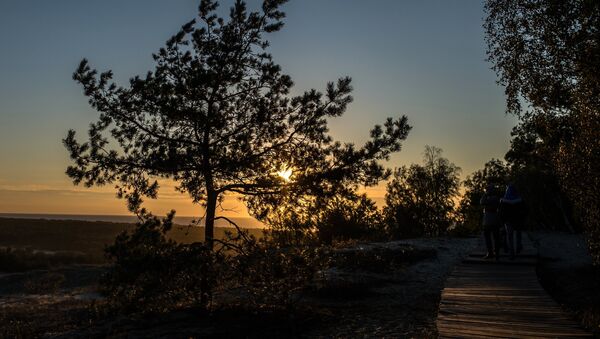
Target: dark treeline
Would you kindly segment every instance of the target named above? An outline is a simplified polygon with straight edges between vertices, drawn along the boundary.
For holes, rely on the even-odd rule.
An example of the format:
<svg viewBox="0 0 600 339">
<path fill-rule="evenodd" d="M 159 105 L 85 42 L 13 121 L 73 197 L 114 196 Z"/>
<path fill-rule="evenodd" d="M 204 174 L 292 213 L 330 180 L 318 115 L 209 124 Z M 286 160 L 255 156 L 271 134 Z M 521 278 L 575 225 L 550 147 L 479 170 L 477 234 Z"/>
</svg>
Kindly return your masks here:
<svg viewBox="0 0 600 339">
<path fill-rule="evenodd" d="M 558 223 L 567 228 L 582 228 L 585 233 L 594 262 L 600 265 L 600 205 L 598 201 L 600 189 L 600 134 L 600 2 L 587 0 L 557 1 L 510 1 L 488 0 L 486 4 L 486 19 L 484 25 L 488 50 L 488 57 L 499 77 L 499 83 L 504 86 L 507 99 L 507 112 L 520 117 L 520 124 L 514 129 L 511 149 L 507 156 L 514 170 L 522 174 L 518 179 L 527 187 L 532 198 L 547 202 L 540 209 L 539 220 L 549 228 Z"/>
<path fill-rule="evenodd" d="M 123 232 L 135 229 L 136 225 L 132 223 L 122 223 L 98 221 L 64 220 L 9 218 L 1 217 L 0 222 L 0 248 L 4 250 L 1 255 L 3 261 L 0 265 L 0 271 L 26 270 L 9 261 L 19 260 L 20 254 L 28 253 L 37 254 L 45 259 L 52 259 L 57 257 L 56 252 L 74 257 L 73 263 L 107 264 L 105 250 L 106 246 L 114 243 L 116 237 Z M 200 227 L 184 225 L 174 225 L 167 235 L 168 238 L 180 243 L 188 243 L 204 241 L 204 228 Z M 226 237 L 226 232 L 231 230 L 230 228 L 216 227 L 215 232 L 215 237 L 220 240 Z M 262 236 L 262 229 L 246 229 L 249 233 L 257 237 Z M 60 260 L 55 260 L 57 265 L 60 264 Z"/>
</svg>

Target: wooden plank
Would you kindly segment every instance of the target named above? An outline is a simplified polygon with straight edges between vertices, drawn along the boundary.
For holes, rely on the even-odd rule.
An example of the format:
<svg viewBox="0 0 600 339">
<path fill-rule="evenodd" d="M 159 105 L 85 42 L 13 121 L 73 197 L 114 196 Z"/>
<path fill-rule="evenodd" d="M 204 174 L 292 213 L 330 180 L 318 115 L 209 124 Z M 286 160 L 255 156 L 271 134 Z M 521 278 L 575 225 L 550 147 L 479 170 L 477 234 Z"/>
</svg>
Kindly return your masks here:
<svg viewBox="0 0 600 339">
<path fill-rule="evenodd" d="M 443 327 L 449 327 L 462 330 L 473 330 L 481 332 L 500 334 L 505 336 L 513 334 L 534 335 L 559 335 L 582 336 L 591 336 L 587 333 L 586 333 L 577 327 L 557 326 L 546 324 L 532 324 L 526 325 L 522 323 L 508 322 L 502 322 L 492 323 L 480 321 L 475 321 L 467 319 L 445 319 L 438 324 Z"/>
<path fill-rule="evenodd" d="M 546 338 L 569 337 L 592 337 L 578 325 L 579 324 L 570 319 L 549 296 L 539 283 L 534 267 L 537 262 L 537 253 L 529 241 L 524 237 L 524 255 L 514 261 L 503 260 L 499 261 L 482 259 L 482 250 L 475 251 L 453 270 L 446 282 L 441 298 L 437 320 L 439 338 L 507 338 Z"/>
<path fill-rule="evenodd" d="M 531 318 L 529 319 L 544 317 L 562 317 L 566 319 L 570 319 L 564 315 L 559 311 L 546 311 L 542 312 L 536 311 L 537 307 L 528 309 L 521 308 L 515 309 L 512 307 L 501 307 L 496 309 L 490 308 L 485 308 L 480 305 L 476 305 L 476 307 L 459 307 L 449 306 L 446 304 L 440 305 L 446 308 L 438 314 L 455 314 L 459 315 L 464 314 L 465 316 L 470 314 L 490 316 L 496 316 L 503 317 L 507 314 L 511 314 L 511 317 L 516 318 Z"/>
<path fill-rule="evenodd" d="M 513 260 L 501 260 L 497 262 L 492 259 L 485 259 L 477 257 L 470 257 L 472 258 L 467 258 L 463 260 L 464 263 L 481 264 L 498 263 L 506 265 L 536 265 L 538 259 L 532 258 L 528 258 L 518 257 Z"/>
<path fill-rule="evenodd" d="M 536 252 L 532 251 L 525 251 L 515 255 L 516 258 L 536 258 L 536 260 L 538 256 Z M 468 257 L 477 257 L 479 258 L 487 256 L 487 253 L 483 252 L 481 252 L 475 251 L 477 252 L 472 252 L 468 254 Z M 499 255 L 500 260 L 505 260 L 510 258 L 510 254 L 502 253 Z M 495 260 L 495 255 L 494 257 L 493 255 L 491 260 Z"/>
<path fill-rule="evenodd" d="M 471 312 L 471 313 L 466 312 L 464 313 L 460 312 L 448 313 L 444 312 L 439 314 L 438 317 L 443 320 L 459 320 L 472 321 L 495 322 L 499 322 L 511 324 L 524 324 L 528 326 L 537 326 L 538 323 L 546 324 L 551 323 L 555 324 L 560 327 L 575 328 L 579 328 L 578 325 L 562 314 L 556 313 L 553 317 L 546 314 L 530 314 L 532 315 L 519 314 L 515 315 L 511 313 L 498 313 L 492 314 Z M 529 322 L 533 320 L 537 321 L 535 323 Z"/>
<path fill-rule="evenodd" d="M 572 324 L 562 321 L 566 318 L 553 318 L 535 319 L 537 322 L 530 322 L 529 319 L 515 319 L 515 317 L 506 316 L 500 317 L 495 317 L 475 315 L 466 316 L 464 315 L 452 315 L 450 316 L 440 315 L 441 320 L 448 322 L 457 321 L 479 323 L 495 326 L 518 326 L 532 328 L 536 328 L 540 327 L 547 328 L 558 328 L 571 330 L 574 329 L 578 329 L 578 327 Z"/>
<path fill-rule="evenodd" d="M 529 310 L 537 311 L 542 313 L 555 312 L 562 312 L 558 309 L 556 309 L 554 304 L 550 303 L 545 303 L 529 304 L 525 305 L 521 303 L 515 302 L 494 303 L 484 302 L 471 302 L 460 300 L 445 300 L 440 303 L 447 307 L 454 305 L 460 308 L 466 308 L 470 307 L 475 308 L 479 308 L 483 310 L 488 309 L 492 310 L 501 308 L 506 309 L 510 308 L 515 311 L 524 310 L 522 311 Z M 546 309 L 542 309 L 541 307 L 547 307 Z"/>
<path fill-rule="evenodd" d="M 569 338 L 578 337 L 592 337 L 588 334 L 574 331 L 563 332 L 559 331 L 546 331 L 518 329 L 505 328 L 481 326 L 472 326 L 445 323 L 437 326 L 441 337 L 451 337 L 458 338 L 467 337 L 470 335 L 474 335 L 482 337 L 518 338 L 550 338 L 565 337 Z"/>
</svg>

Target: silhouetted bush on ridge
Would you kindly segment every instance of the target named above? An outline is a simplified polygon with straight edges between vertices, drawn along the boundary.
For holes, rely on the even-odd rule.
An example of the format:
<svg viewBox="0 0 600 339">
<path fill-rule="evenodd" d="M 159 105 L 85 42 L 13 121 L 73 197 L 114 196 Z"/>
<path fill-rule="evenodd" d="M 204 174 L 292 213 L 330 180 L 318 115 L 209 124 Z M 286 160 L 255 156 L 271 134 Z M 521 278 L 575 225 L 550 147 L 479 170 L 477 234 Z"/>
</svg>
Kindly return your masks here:
<svg viewBox="0 0 600 339">
<path fill-rule="evenodd" d="M 118 310 L 128 312 L 164 312 L 185 305 L 200 304 L 203 308 L 208 305 L 201 305 L 201 300 L 208 300 L 217 281 L 219 265 L 224 258 L 220 253 L 212 251 L 202 243 L 181 244 L 167 238 L 166 235 L 172 226 L 173 211 L 162 220 L 150 215 L 144 215 L 134 230 L 120 234 L 112 245 L 106 248 L 107 257 L 114 263 L 102 281 L 102 291 L 106 296 L 110 306 Z M 200 284 L 202 280 L 207 281 L 208 285 Z"/>
</svg>

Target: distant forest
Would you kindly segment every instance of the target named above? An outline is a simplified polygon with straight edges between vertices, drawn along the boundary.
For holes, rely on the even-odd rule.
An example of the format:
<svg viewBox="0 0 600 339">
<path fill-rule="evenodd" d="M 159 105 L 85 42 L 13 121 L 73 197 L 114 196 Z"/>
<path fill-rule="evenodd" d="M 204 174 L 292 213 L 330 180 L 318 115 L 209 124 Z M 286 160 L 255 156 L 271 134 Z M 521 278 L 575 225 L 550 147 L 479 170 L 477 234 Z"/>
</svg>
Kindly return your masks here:
<svg viewBox="0 0 600 339">
<path fill-rule="evenodd" d="M 135 224 L 94 221 L 66 220 L 55 220 L 8 218 L 0 217 L 0 247 L 18 249 L 29 248 L 40 251 L 65 252 L 73 252 L 80 255 L 81 262 L 90 263 L 108 263 L 104 250 L 106 246 L 114 243 L 116 237 L 123 232 L 135 228 Z M 175 225 L 167 235 L 172 239 L 178 242 L 185 243 L 200 242 L 204 241 L 204 227 L 190 227 L 182 225 Z M 217 238 L 224 238 L 226 230 L 231 232 L 231 228 L 225 228 L 217 227 L 216 232 Z M 263 231 L 259 229 L 250 229 L 249 232 L 255 236 L 260 237 Z"/>
</svg>

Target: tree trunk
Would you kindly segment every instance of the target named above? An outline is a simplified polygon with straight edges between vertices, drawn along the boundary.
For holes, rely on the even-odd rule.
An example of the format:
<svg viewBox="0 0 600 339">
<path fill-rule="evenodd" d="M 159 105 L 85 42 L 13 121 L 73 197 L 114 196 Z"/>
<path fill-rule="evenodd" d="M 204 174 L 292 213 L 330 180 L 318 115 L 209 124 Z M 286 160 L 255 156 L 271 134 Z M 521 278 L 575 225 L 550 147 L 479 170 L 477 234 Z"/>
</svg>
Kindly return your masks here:
<svg viewBox="0 0 600 339">
<path fill-rule="evenodd" d="M 212 191 L 208 191 L 207 198 L 207 206 L 205 220 L 205 243 L 210 250 L 213 250 L 214 244 L 214 226 L 216 206 L 217 200 L 217 196 L 216 192 Z"/>
<path fill-rule="evenodd" d="M 207 206 L 205 220 L 205 243 L 209 251 L 213 252 L 214 244 L 214 226 L 217 197 L 216 191 L 209 190 L 207 196 Z M 209 286 L 209 278 L 208 276 L 212 270 L 210 266 L 213 262 L 204 264 L 202 275 L 201 282 L 201 298 L 200 302 L 202 306 L 206 308 L 209 304 L 212 297 L 212 286 Z"/>
</svg>

